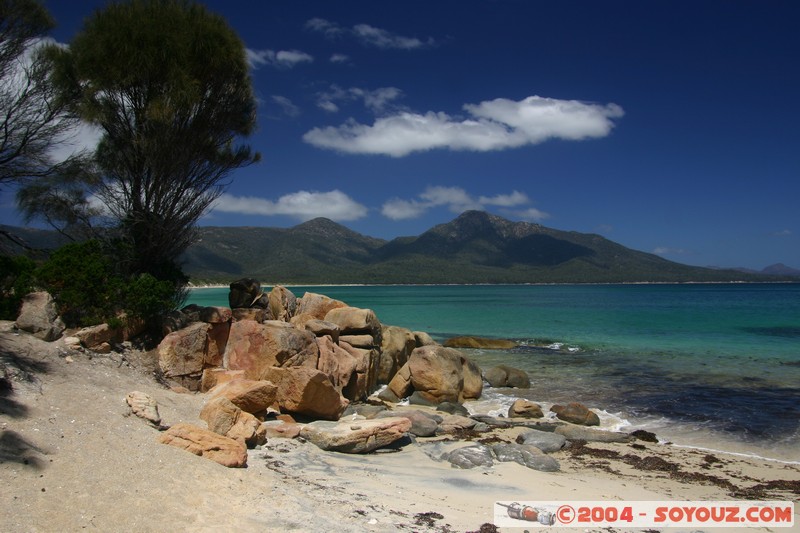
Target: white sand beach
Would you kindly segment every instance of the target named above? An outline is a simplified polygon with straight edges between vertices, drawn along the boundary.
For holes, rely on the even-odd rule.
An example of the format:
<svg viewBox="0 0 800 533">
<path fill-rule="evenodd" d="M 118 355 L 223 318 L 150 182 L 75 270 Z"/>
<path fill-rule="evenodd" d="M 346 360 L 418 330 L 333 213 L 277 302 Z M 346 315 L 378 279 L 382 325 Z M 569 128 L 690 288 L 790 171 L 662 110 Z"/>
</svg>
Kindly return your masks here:
<svg viewBox="0 0 800 533">
<path fill-rule="evenodd" d="M 306 441 L 272 438 L 262 448 L 249 451 L 247 468 L 232 469 L 156 441 L 160 431 L 129 413 L 124 395 L 137 389 L 156 398 L 164 425 L 186 422 L 206 426 L 198 417 L 205 395 L 175 392 L 159 384 L 152 376 L 152 359 L 144 351 L 106 354 L 68 353 L 62 342 L 46 343 L 12 330 L 10 321 L 0 324 L 0 350 L 12 388 L 0 394 L 0 530 L 8 532 L 92 531 L 320 531 L 373 532 L 413 531 L 446 532 L 480 531 L 481 525 L 492 522 L 493 503 L 498 500 L 608 500 L 722 500 L 765 499 L 797 502 L 800 465 L 776 462 L 653 443 L 587 444 L 583 450 L 554 452 L 562 471 L 553 473 L 534 471 L 515 463 L 497 463 L 492 468 L 458 469 L 430 457 L 447 448 L 470 444 L 452 439 L 421 439 L 396 451 L 358 455 L 324 452 Z M 656 457 L 677 466 L 677 471 L 640 469 L 629 456 Z M 516 428 L 495 432 L 491 438 L 513 441 Z"/>
</svg>

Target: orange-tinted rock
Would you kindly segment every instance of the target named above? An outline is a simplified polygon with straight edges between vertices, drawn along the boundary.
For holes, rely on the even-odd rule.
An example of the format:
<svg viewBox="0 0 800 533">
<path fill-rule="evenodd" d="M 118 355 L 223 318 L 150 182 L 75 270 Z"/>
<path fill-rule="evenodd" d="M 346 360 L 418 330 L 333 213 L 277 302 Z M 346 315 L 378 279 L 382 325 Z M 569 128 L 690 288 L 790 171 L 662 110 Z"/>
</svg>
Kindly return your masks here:
<svg viewBox="0 0 800 533">
<path fill-rule="evenodd" d="M 281 410 L 317 418 L 337 420 L 349 402 L 337 391 L 326 374 L 318 370 L 305 367 L 289 367 L 285 368 L 271 367 L 264 372 L 263 377 L 277 386 L 277 398 Z"/>
<path fill-rule="evenodd" d="M 158 437 L 158 442 L 180 448 L 202 457 L 209 459 L 227 467 L 245 467 L 247 462 L 247 448 L 242 442 L 226 437 L 205 429 L 186 423 L 177 423 Z"/>
</svg>

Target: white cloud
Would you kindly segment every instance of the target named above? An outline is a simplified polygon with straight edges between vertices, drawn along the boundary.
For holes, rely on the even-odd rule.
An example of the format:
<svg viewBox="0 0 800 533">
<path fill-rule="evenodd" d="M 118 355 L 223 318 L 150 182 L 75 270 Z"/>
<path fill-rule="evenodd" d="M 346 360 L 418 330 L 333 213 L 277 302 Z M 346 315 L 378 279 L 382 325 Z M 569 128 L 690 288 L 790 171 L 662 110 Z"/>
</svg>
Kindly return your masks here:
<svg viewBox="0 0 800 533">
<path fill-rule="evenodd" d="M 329 60 L 332 63 L 346 63 L 350 62 L 350 57 L 347 55 L 339 53 L 335 53 L 333 54 L 332 54 Z"/>
<path fill-rule="evenodd" d="M 403 49 L 408 50 L 420 48 L 433 45 L 434 41 L 430 37 L 427 41 L 423 41 L 415 37 L 407 37 L 395 34 L 383 29 L 378 28 L 365 24 L 358 24 L 352 28 L 353 34 L 360 40 L 366 44 L 385 49 Z"/>
<path fill-rule="evenodd" d="M 792 235 L 792 231 L 788 229 L 783 229 L 785 230 L 778 231 L 773 234 L 775 236 L 790 236 Z"/>
<path fill-rule="evenodd" d="M 332 85 L 327 91 L 317 94 L 318 98 L 317 105 L 324 110 L 331 112 L 339 112 L 339 103 L 354 101 L 359 101 L 363 102 L 364 106 L 374 113 L 381 113 L 395 101 L 403 96 L 402 90 L 394 87 L 384 87 L 372 90 L 355 87 L 345 89 L 336 85 Z"/>
<path fill-rule="evenodd" d="M 301 51 L 295 50 L 283 51 L 275 51 L 267 49 L 263 50 L 258 50 L 246 48 L 246 58 L 252 69 L 256 69 L 262 66 L 270 66 L 282 68 L 292 68 L 301 63 L 308 63 L 313 62 L 313 56 Z"/>
<path fill-rule="evenodd" d="M 312 18 L 306 22 L 305 26 L 307 29 L 321 33 L 329 37 L 336 37 L 347 31 L 336 23 L 320 18 Z"/>
<path fill-rule="evenodd" d="M 393 220 L 411 219 L 420 217 L 430 209 L 437 207 L 445 207 L 452 212 L 457 213 L 472 209 L 477 210 L 482 210 L 489 206 L 511 207 L 529 204 L 530 200 L 526 194 L 516 191 L 509 194 L 499 194 L 491 197 L 481 196 L 476 199 L 461 187 L 430 186 L 414 199 L 407 200 L 398 198 L 394 198 L 384 203 L 381 211 L 384 216 Z M 550 216 L 546 213 L 532 207 L 524 210 L 506 211 L 509 215 L 524 220 L 541 220 Z"/>
<path fill-rule="evenodd" d="M 305 221 L 318 217 L 324 217 L 337 221 L 348 221 L 360 219 L 367 215 L 367 208 L 339 190 L 327 191 L 329 192 L 307 191 L 300 191 L 282 196 L 276 201 L 256 197 L 242 196 L 236 196 L 225 193 L 218 198 L 213 207 L 213 211 L 266 216 L 286 215 Z"/>
<path fill-rule="evenodd" d="M 391 102 L 402 97 L 403 93 L 400 89 L 393 87 L 386 87 L 373 90 L 351 89 L 355 95 L 362 98 L 366 107 L 376 113 L 381 111 Z"/>
<path fill-rule="evenodd" d="M 418 196 L 430 207 L 439 206 L 448 206 L 452 212 L 459 213 L 471 209 L 480 209 L 483 207 L 481 203 L 475 200 L 463 189 L 459 187 L 447 187 L 436 186 L 429 187 L 422 193 Z"/>
<path fill-rule="evenodd" d="M 425 213 L 430 206 L 413 200 L 404 200 L 397 198 L 393 198 L 386 202 L 382 205 L 381 213 L 386 217 L 393 220 L 400 220 L 417 218 Z"/>
<path fill-rule="evenodd" d="M 530 201 L 527 195 L 515 190 L 510 194 L 504 195 L 502 194 L 491 197 L 480 196 L 479 201 L 480 203 L 488 205 L 495 205 L 505 207 L 510 207 L 529 203 Z"/>
<path fill-rule="evenodd" d="M 402 111 L 392 115 L 377 118 L 372 125 L 361 124 L 351 119 L 337 127 L 313 128 L 302 137 L 305 141 L 317 147 L 355 154 L 377 154 L 401 157 L 416 152 L 438 149 L 477 151 L 493 151 L 538 144 L 549 139 L 578 140 L 608 136 L 614 125 L 613 119 L 623 116 L 623 109 L 614 103 L 605 105 L 532 96 L 520 101 L 497 99 L 474 105 L 468 104 L 463 107 L 471 117 L 457 118 L 442 112 L 428 112 L 424 114 Z"/>
<path fill-rule="evenodd" d="M 320 18 L 313 18 L 305 23 L 306 29 L 320 33 L 329 38 L 336 38 L 345 35 L 349 35 L 354 37 L 365 45 L 386 49 L 398 49 L 411 50 L 435 45 L 434 39 L 430 38 L 424 40 L 414 37 L 408 37 L 392 33 L 387 30 L 379 28 L 366 24 L 358 24 L 350 28 L 345 28 L 337 23 Z"/>
<path fill-rule="evenodd" d="M 300 111 L 299 107 L 294 104 L 289 98 L 283 96 L 277 95 L 271 96 L 272 101 L 276 103 L 280 107 L 284 114 L 290 117 L 295 117 L 299 115 Z"/>
<path fill-rule="evenodd" d="M 93 125 L 81 122 L 68 132 L 66 132 L 62 139 L 54 143 L 49 153 L 55 162 L 61 162 L 83 151 L 92 152 L 96 149 L 98 144 L 103 136 L 103 132 L 100 128 Z"/>
<path fill-rule="evenodd" d="M 517 218 L 521 220 L 528 221 L 539 222 L 546 219 L 550 218 L 550 214 L 540 210 L 536 208 L 531 207 L 521 211 L 507 211 L 508 214 Z"/>
<path fill-rule="evenodd" d="M 320 108 L 328 112 L 335 113 L 339 111 L 339 106 L 331 100 L 320 100 L 317 104 Z"/>
</svg>

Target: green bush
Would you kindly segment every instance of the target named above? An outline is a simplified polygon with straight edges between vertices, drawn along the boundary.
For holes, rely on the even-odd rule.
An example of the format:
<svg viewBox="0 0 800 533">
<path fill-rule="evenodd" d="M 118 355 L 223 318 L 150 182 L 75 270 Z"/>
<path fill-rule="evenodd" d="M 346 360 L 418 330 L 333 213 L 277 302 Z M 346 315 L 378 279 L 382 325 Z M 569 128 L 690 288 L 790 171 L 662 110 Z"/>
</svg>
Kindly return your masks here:
<svg viewBox="0 0 800 533">
<path fill-rule="evenodd" d="M 121 296 L 125 281 L 115 272 L 114 264 L 109 256 L 105 254 L 99 242 L 95 241 L 67 244 L 54 252 L 49 259 L 36 272 L 37 281 L 52 295 L 56 302 L 63 320 L 69 327 L 79 327 L 99 324 L 111 317 L 116 316 L 121 309 Z"/>
<path fill-rule="evenodd" d="M 159 280 L 150 274 L 145 273 L 131 280 L 125 288 L 125 309 L 129 316 L 146 320 L 162 315 L 175 308 L 174 302 L 175 290 L 173 283 L 167 280 Z"/>
<path fill-rule="evenodd" d="M 55 251 L 47 262 L 36 271 L 36 278 L 40 285 L 53 295 L 63 320 L 69 327 L 82 327 L 106 322 L 112 325 L 118 323 L 120 314 L 124 313 L 131 317 L 143 320 L 151 326 L 157 324 L 159 317 L 180 305 L 185 297 L 185 287 L 187 279 L 181 270 L 173 265 L 160 266 L 157 277 L 148 273 L 130 273 L 125 271 L 125 265 L 131 264 L 127 259 L 127 248 L 123 246 L 113 246 L 106 248 L 96 240 L 69 244 Z"/>
<path fill-rule="evenodd" d="M 26 256 L 0 256 L 0 320 L 15 320 L 18 314 L 22 297 L 32 291 L 33 283 L 33 273 L 35 269 L 35 263 Z"/>
</svg>

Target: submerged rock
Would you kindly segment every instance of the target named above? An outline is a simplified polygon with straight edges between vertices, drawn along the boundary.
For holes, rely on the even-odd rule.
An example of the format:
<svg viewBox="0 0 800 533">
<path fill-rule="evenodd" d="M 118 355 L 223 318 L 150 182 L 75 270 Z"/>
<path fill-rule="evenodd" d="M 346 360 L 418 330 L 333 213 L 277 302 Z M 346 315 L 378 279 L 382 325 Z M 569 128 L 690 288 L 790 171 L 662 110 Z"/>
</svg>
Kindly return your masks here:
<svg viewBox="0 0 800 533">
<path fill-rule="evenodd" d="M 500 350 L 505 349 L 511 349 L 516 347 L 517 343 L 513 341 L 504 339 L 497 339 L 469 336 L 461 336 L 451 338 L 445 341 L 443 346 L 454 348 L 496 349 Z"/>
<path fill-rule="evenodd" d="M 598 415 L 582 404 L 576 402 L 572 402 L 565 406 L 556 404 L 552 406 L 550 410 L 555 413 L 559 419 L 568 422 L 579 425 L 590 426 L 598 426 L 600 422 Z"/>
<path fill-rule="evenodd" d="M 530 387 L 530 379 L 525 371 L 505 365 L 499 365 L 484 372 L 483 378 L 493 387 L 505 387 L 522 388 L 526 389 Z"/>
</svg>

